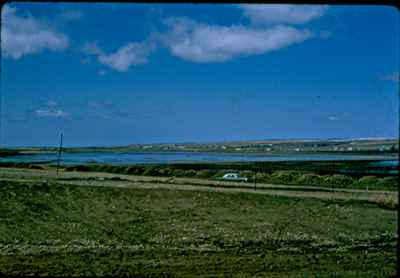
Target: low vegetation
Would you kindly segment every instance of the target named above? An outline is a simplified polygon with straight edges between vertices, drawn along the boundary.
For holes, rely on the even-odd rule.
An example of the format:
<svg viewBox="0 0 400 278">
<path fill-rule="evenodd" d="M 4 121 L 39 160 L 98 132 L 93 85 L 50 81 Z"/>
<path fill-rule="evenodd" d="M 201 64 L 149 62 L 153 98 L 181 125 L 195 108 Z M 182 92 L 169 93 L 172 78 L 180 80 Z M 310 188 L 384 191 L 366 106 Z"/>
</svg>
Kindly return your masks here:
<svg viewBox="0 0 400 278">
<path fill-rule="evenodd" d="M 256 172 L 248 170 L 236 170 L 240 175 L 248 178 L 250 182 L 254 182 L 254 175 L 257 182 L 288 185 L 299 185 L 314 186 L 334 188 L 338 188 L 376 190 L 389 190 L 398 191 L 398 179 L 394 176 L 381 177 L 373 176 L 368 176 L 358 177 L 340 174 L 334 174 L 322 175 L 301 171 L 294 171 L 276 170 L 269 173 L 261 172 Z M 118 166 L 99 164 L 89 164 L 85 165 L 69 166 L 64 169 L 67 171 L 87 171 L 104 172 L 126 174 L 150 176 L 171 177 L 193 177 L 207 179 L 215 179 L 220 178 L 226 173 L 233 170 L 229 169 L 195 169 L 187 169 L 187 165 L 181 168 L 178 166 L 156 166 L 146 165 L 124 166 Z"/>
<path fill-rule="evenodd" d="M 9 149 L 0 148 L 0 157 L 15 156 L 20 154 L 19 151 L 15 150 Z"/>
<path fill-rule="evenodd" d="M 234 171 L 238 173 L 242 176 L 248 178 L 249 182 L 254 182 L 254 177 L 256 182 L 273 184 L 315 186 L 333 188 L 359 189 L 370 190 L 383 190 L 398 191 L 398 180 L 396 175 L 344 174 L 338 174 L 335 170 L 339 166 L 358 169 L 362 167 L 363 162 L 353 161 L 352 163 L 348 162 L 332 162 L 331 165 L 324 162 L 305 163 L 299 166 L 296 162 L 276 163 L 275 164 L 265 163 L 251 163 L 244 165 L 240 163 L 234 164 L 180 164 L 158 165 L 132 165 L 120 166 L 94 163 L 81 165 L 68 166 L 64 166 L 65 171 L 96 172 L 104 172 L 121 174 L 166 177 L 186 177 L 206 179 L 217 179 L 222 177 L 225 173 Z M 6 167 L 36 169 L 43 169 L 46 167 L 55 167 L 54 165 L 22 163 L 6 162 L 1 162 L 0 167 Z M 296 170 L 286 170 L 293 167 Z"/>
</svg>

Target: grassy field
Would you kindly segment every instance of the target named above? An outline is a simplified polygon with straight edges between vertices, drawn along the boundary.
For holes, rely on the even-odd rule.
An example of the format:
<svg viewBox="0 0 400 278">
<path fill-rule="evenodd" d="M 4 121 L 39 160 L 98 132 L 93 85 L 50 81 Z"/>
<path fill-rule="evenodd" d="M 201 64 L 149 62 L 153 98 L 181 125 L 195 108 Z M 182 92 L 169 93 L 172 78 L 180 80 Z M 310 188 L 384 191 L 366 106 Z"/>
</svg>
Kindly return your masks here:
<svg viewBox="0 0 400 278">
<path fill-rule="evenodd" d="M 121 178 L 109 181 L 108 186 L 84 186 L 84 182 L 71 176 L 66 180 L 47 177 L 46 183 L 38 170 L 26 170 L 26 175 L 17 180 L 6 180 L 4 173 L 12 169 L 5 169 L 0 179 L 0 273 L 8 275 L 97 276 L 178 277 L 198 276 L 203 277 L 376 277 L 395 276 L 397 232 L 397 210 L 383 208 L 378 204 L 360 199 L 310 198 L 279 196 L 268 194 L 254 194 L 254 192 L 182 190 L 177 187 L 164 188 L 152 187 L 150 183 L 132 181 L 128 187 L 112 186 L 125 181 Z M 88 173 L 68 173 L 77 177 Z M 99 179 L 91 179 L 91 183 L 100 183 Z M 103 178 L 110 174 L 98 174 Z"/>
</svg>

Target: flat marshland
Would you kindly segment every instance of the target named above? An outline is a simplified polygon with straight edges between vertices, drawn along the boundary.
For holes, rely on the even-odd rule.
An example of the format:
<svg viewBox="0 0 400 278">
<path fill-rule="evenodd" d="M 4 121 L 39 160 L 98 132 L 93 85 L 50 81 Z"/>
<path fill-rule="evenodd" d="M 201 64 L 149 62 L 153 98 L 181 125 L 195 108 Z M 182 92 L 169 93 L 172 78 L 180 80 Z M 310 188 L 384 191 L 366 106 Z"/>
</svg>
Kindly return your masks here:
<svg viewBox="0 0 400 278">
<path fill-rule="evenodd" d="M 0 273 L 8 275 L 95 276 L 182 277 L 196 276 L 207 277 L 303 277 L 307 276 L 328 277 L 387 277 L 396 275 L 397 210 L 397 191 L 349 190 L 343 189 L 335 191 L 302 189 L 297 186 L 282 186 L 262 184 L 254 191 L 251 183 L 234 183 L 183 178 L 142 177 L 121 174 L 84 172 L 63 172 L 57 178 L 53 170 L 43 170 L 0 168 Z"/>
</svg>

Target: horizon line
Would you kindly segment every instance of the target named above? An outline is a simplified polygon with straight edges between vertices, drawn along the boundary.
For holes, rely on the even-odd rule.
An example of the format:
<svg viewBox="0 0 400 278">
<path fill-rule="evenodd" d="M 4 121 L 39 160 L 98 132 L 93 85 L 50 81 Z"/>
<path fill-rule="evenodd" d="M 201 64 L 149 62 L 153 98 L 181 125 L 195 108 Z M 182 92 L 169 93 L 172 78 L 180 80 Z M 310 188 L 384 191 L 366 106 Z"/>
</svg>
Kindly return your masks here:
<svg viewBox="0 0 400 278">
<path fill-rule="evenodd" d="M 253 142 L 276 141 L 298 141 L 302 142 L 325 141 L 334 141 L 338 142 L 343 141 L 357 141 L 380 140 L 395 140 L 400 141 L 399 137 L 359 137 L 345 138 L 336 137 L 332 138 L 281 138 L 259 139 L 231 140 L 211 141 L 196 141 L 176 142 L 172 142 L 134 143 L 118 145 L 112 145 L 114 144 L 106 145 L 77 145 L 65 147 L 62 148 L 98 148 L 123 147 L 136 146 L 151 145 L 189 145 L 198 144 L 202 145 L 213 144 L 219 144 Z M 0 146 L 0 150 L 2 148 L 50 148 L 59 147 L 58 143 L 57 145 L 40 145 L 32 146 L 34 145 L 16 146 Z"/>
</svg>

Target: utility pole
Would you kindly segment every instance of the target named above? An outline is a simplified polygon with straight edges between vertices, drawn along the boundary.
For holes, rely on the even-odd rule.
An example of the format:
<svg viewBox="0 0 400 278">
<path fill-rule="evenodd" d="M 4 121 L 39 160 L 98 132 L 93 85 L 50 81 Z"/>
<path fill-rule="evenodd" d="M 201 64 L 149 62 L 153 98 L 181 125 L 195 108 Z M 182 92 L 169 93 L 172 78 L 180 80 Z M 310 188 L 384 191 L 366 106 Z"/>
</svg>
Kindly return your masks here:
<svg viewBox="0 0 400 278">
<path fill-rule="evenodd" d="M 60 145 L 58 154 L 57 167 L 57 177 L 59 172 L 59 167 L 61 158 L 62 148 L 63 135 L 61 132 Z"/>
</svg>

